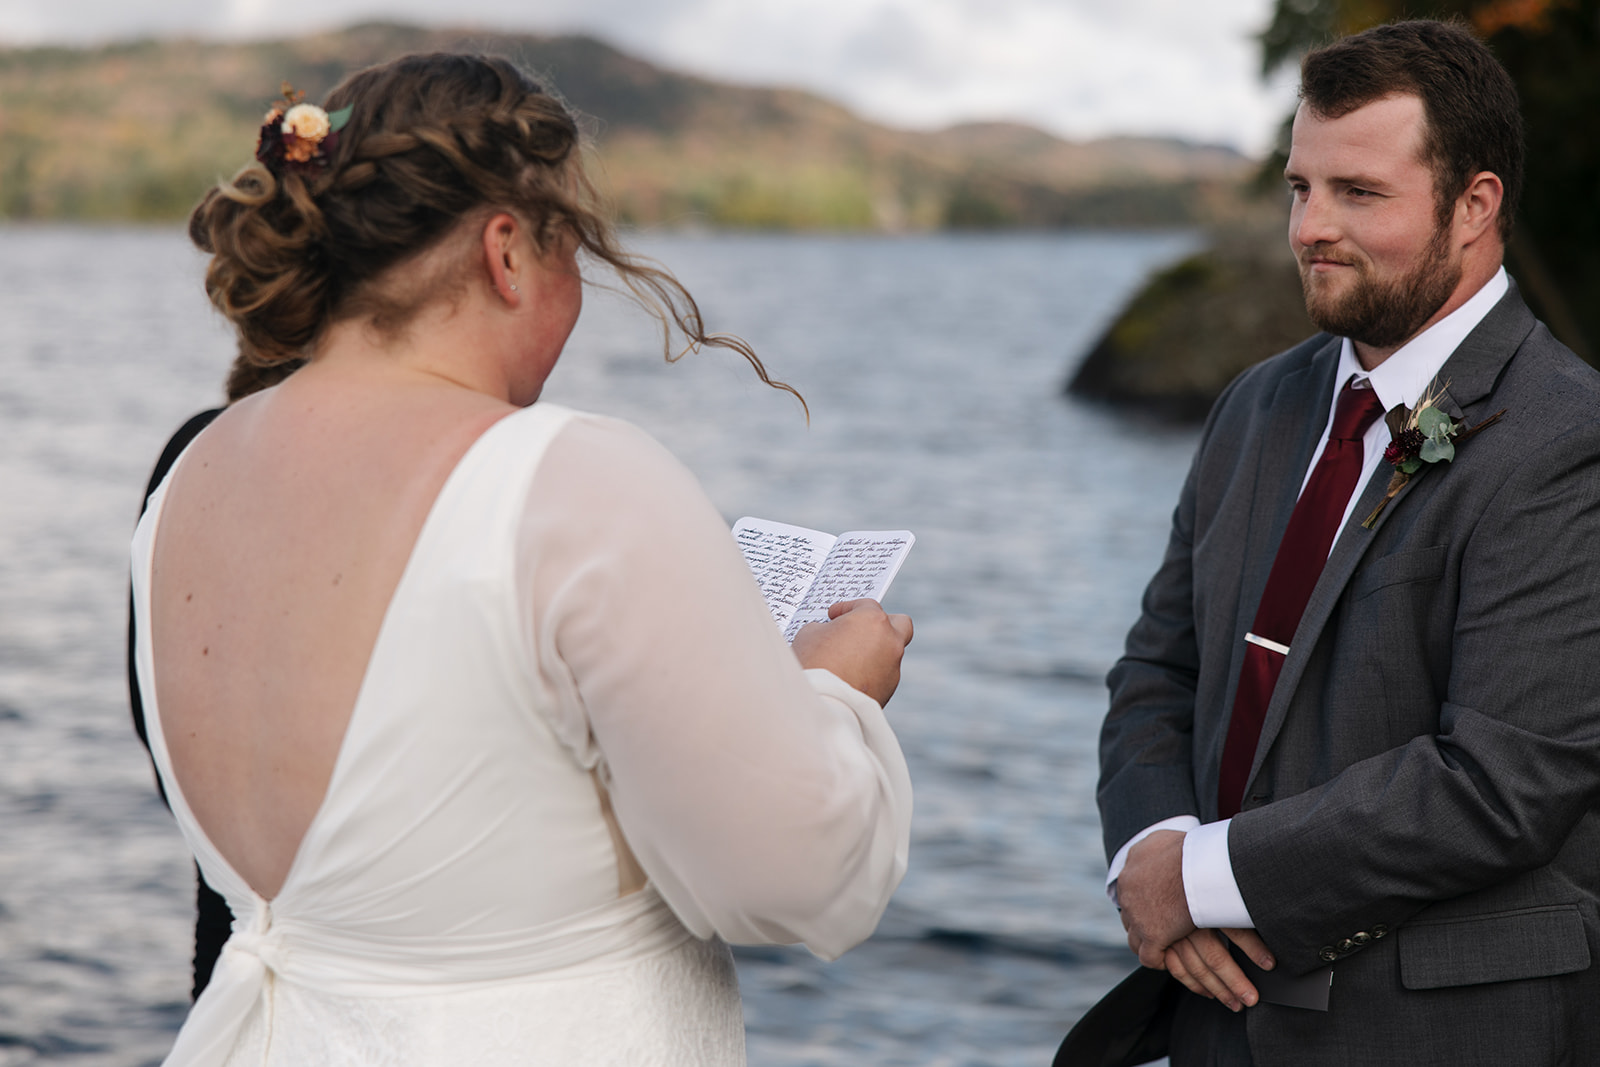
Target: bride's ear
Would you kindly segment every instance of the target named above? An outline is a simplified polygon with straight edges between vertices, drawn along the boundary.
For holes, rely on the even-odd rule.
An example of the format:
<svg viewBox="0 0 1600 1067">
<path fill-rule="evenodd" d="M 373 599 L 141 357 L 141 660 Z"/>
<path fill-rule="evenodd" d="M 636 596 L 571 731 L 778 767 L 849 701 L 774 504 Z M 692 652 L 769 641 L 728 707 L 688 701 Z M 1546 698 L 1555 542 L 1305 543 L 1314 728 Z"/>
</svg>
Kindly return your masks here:
<svg viewBox="0 0 1600 1067">
<path fill-rule="evenodd" d="M 514 308 L 521 305 L 521 287 L 519 279 L 527 268 L 527 243 L 523 235 L 523 228 L 513 214 L 502 212 L 494 215 L 485 222 L 481 237 L 482 251 L 491 286 L 507 305 Z"/>
</svg>

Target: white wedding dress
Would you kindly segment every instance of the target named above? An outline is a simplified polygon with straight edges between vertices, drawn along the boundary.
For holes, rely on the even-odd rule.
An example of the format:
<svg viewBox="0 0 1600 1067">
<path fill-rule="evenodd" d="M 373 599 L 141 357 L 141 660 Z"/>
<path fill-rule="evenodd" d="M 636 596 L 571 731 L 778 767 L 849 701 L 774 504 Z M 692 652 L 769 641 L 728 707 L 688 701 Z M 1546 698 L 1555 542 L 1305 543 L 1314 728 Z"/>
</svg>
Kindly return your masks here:
<svg viewBox="0 0 1600 1067">
<path fill-rule="evenodd" d="M 156 490 L 132 544 L 138 663 L 152 752 L 176 819 L 206 877 L 234 910 L 234 931 L 166 1062 L 170 1067 L 262 1065 L 737 1065 L 745 1061 L 738 989 L 727 943 L 804 943 L 828 959 L 869 935 L 905 869 L 911 800 L 904 760 L 878 705 L 825 671 L 802 672 L 773 624 L 724 524 L 687 471 L 648 437 L 626 424 L 541 403 L 497 421 L 463 456 L 434 501 L 382 622 L 325 797 L 274 900 L 258 897 L 209 841 L 178 787 L 162 728 L 150 634 L 150 567 L 168 481 Z M 628 893 L 629 846 L 650 882 Z"/>
</svg>

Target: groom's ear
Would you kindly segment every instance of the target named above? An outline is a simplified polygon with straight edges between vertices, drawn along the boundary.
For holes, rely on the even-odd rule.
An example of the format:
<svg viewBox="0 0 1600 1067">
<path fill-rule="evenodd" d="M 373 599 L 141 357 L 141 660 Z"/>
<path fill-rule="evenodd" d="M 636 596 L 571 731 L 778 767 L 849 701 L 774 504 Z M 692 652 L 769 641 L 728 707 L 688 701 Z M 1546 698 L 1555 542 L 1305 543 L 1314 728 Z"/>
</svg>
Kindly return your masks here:
<svg viewBox="0 0 1600 1067">
<path fill-rule="evenodd" d="M 1452 221 L 1462 245 L 1470 245 L 1487 236 L 1499 242 L 1500 238 L 1499 218 L 1504 199 L 1504 186 L 1499 177 L 1490 171 L 1483 171 L 1472 177 L 1454 204 Z"/>
</svg>

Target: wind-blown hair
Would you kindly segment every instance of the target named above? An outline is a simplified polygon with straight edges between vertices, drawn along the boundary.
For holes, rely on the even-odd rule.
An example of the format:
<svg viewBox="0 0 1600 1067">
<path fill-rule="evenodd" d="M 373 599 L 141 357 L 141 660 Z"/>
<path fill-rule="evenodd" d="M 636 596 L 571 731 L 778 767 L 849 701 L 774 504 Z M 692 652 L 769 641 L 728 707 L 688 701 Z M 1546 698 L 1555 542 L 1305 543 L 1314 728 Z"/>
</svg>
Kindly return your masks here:
<svg viewBox="0 0 1600 1067">
<path fill-rule="evenodd" d="M 1437 208 L 1444 220 L 1472 177 L 1485 170 L 1496 174 L 1504 188 L 1498 223 L 1502 239 L 1509 242 L 1523 183 L 1524 130 L 1515 83 L 1489 50 L 1463 24 L 1418 19 L 1375 27 L 1307 54 L 1302 61 L 1300 97 L 1315 116 L 1337 119 L 1381 98 L 1401 93 L 1420 97 L 1426 118 L 1424 161 L 1433 169 Z"/>
<path fill-rule="evenodd" d="M 507 210 L 523 220 L 541 254 L 570 239 L 593 260 L 611 267 L 628 291 L 662 323 L 664 355 L 673 361 L 672 329 L 680 331 L 689 346 L 727 347 L 743 356 L 767 385 L 800 395 L 769 376 L 755 352 L 737 336 L 706 333 L 694 298 L 670 272 L 623 249 L 582 168 L 579 126 L 563 104 L 507 59 L 473 54 L 411 54 L 347 77 L 325 100 L 328 111 L 353 108 L 325 167 L 275 173 L 257 161 L 209 191 L 190 216 L 189 235 L 198 248 L 213 255 L 204 280 L 210 300 L 236 327 L 240 349 L 227 381 L 230 401 L 276 383 L 306 361 L 319 337 L 335 322 L 364 319 L 384 334 L 399 333 L 430 301 L 457 294 L 473 276 L 458 268 L 432 275 L 393 268 L 440 245 L 465 220 Z"/>
</svg>

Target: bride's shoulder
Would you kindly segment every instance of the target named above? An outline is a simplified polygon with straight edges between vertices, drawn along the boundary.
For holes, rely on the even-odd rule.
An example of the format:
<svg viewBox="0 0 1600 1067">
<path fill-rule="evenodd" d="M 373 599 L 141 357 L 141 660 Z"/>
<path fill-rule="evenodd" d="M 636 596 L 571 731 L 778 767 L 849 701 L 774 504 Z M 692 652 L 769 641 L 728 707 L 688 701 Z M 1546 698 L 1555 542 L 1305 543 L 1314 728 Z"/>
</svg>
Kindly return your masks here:
<svg viewBox="0 0 1600 1067">
<path fill-rule="evenodd" d="M 568 408 L 540 401 L 517 417 L 527 420 L 527 431 L 531 433 L 548 432 L 550 436 L 549 462 L 565 463 L 578 462 L 594 471 L 616 470 L 685 471 L 682 463 L 648 431 L 626 419 Z"/>
<path fill-rule="evenodd" d="M 542 425 L 550 431 L 542 446 L 531 485 L 534 497 L 543 502 L 566 501 L 598 514 L 614 512 L 641 516 L 680 511 L 686 507 L 696 511 L 711 508 L 703 488 L 691 470 L 646 430 L 625 419 L 562 408 L 535 415 L 542 401 L 515 418 L 526 420 L 531 435 Z"/>
</svg>

